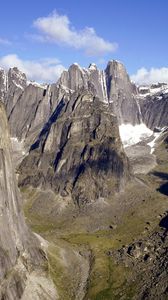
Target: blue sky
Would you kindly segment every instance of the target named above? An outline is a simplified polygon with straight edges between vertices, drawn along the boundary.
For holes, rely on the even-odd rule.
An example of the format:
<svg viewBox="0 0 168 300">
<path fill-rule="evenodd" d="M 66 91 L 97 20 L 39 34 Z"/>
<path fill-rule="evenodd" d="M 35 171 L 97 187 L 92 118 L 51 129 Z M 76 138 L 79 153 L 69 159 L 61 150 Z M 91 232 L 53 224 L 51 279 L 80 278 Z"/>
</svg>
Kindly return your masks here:
<svg viewBox="0 0 168 300">
<path fill-rule="evenodd" d="M 31 0 L 27 1 L 15 0 L 16 1 L 2 1 L 0 13 L 0 66 L 7 68 L 15 64 L 27 72 L 30 79 L 54 81 L 65 66 L 65 69 L 74 62 L 78 62 L 82 66 L 87 67 L 90 62 L 95 62 L 100 68 L 104 68 L 108 60 L 115 59 L 122 61 L 125 65 L 129 74 L 136 74 L 135 81 L 168 81 L 168 33 L 167 35 L 168 21 L 167 15 L 168 9 L 168 0 L 106 0 L 102 1 L 90 0 L 67 1 L 63 0 L 58 1 L 48 0 Z"/>
</svg>

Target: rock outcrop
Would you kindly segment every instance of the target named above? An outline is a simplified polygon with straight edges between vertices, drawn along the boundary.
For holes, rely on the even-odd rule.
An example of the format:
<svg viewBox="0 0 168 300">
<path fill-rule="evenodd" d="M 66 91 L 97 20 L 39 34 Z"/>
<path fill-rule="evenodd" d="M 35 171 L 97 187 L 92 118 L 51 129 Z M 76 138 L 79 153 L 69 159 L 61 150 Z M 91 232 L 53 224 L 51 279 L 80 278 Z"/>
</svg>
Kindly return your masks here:
<svg viewBox="0 0 168 300">
<path fill-rule="evenodd" d="M 154 128 L 160 128 L 160 129 L 166 126 L 168 126 L 168 88 L 164 84 L 163 88 L 156 88 L 157 92 L 153 93 L 149 92 L 146 96 L 142 97 L 139 102 L 140 103 L 142 119 L 145 124 L 146 124 L 148 128 L 154 130 Z"/>
<path fill-rule="evenodd" d="M 12 300 L 17 299 L 43 299 L 43 295 L 49 293 L 44 299 L 54 299 L 56 293 L 52 284 L 49 279 L 45 278 L 49 287 L 44 286 L 44 292 L 39 286 L 38 277 L 39 275 L 44 276 L 42 269 L 42 265 L 46 259 L 45 254 L 40 248 L 40 243 L 29 230 L 26 225 L 24 220 L 21 201 L 16 182 L 11 157 L 11 149 L 9 133 L 7 120 L 5 110 L 2 103 L 0 103 L 0 299 Z M 29 295 L 25 296 L 27 285 L 33 273 L 37 283 L 34 286 L 34 294 L 32 294 L 30 286 Z"/>
<path fill-rule="evenodd" d="M 131 280 L 133 281 L 136 288 L 136 295 L 131 298 L 136 300 L 147 299 L 167 299 L 168 295 L 168 283 L 167 279 L 168 273 L 167 269 L 168 259 L 168 236 L 167 232 L 168 222 L 168 218 L 167 216 L 162 219 L 159 225 L 164 228 L 153 233 L 148 237 L 137 241 L 127 246 L 124 246 L 120 249 L 116 251 L 112 251 L 111 253 L 117 262 L 123 263 L 127 268 L 131 268 L 132 272 Z"/>
<path fill-rule="evenodd" d="M 119 135 L 117 117 L 112 114 L 108 104 L 101 101 L 90 91 L 83 89 L 75 93 L 69 98 L 64 97 L 60 102 L 44 127 L 35 143 L 31 146 L 30 153 L 23 161 L 20 168 L 21 175 L 20 180 L 20 185 L 47 186 L 63 197 L 72 196 L 74 202 L 80 206 L 85 203 L 87 203 L 103 197 L 107 198 L 123 187 L 129 176 L 129 164 L 123 149 Z"/>
<path fill-rule="evenodd" d="M 70 67 L 68 71 L 64 71 L 61 77 L 58 82 L 64 87 L 68 88 L 69 90 L 76 91 L 81 88 L 90 89 L 91 87 L 94 94 L 102 101 L 110 104 L 111 111 L 116 115 L 120 124 L 123 123 L 139 124 L 141 120 L 141 116 L 139 106 L 136 97 L 137 93 L 137 89 L 135 85 L 131 82 L 125 68 L 123 64 L 117 61 L 113 60 L 108 62 L 108 64 L 104 72 L 97 68 L 95 64 L 91 64 L 88 69 L 82 68 L 78 65 L 74 64 Z"/>
<path fill-rule="evenodd" d="M 120 124 L 127 123 L 129 123 L 133 125 L 138 124 L 141 122 L 141 114 L 139 106 L 137 100 L 137 89 L 135 85 L 131 82 L 129 77 L 123 64 L 114 60 L 109 62 L 105 71 L 107 88 L 108 101 L 112 103 L 112 110 L 116 115 Z"/>
<path fill-rule="evenodd" d="M 0 93 L 2 100 L 5 104 L 10 127 L 11 131 L 11 135 L 16 138 L 20 141 L 23 140 L 26 144 L 30 145 L 36 137 L 46 121 L 47 121 L 50 115 L 55 108 L 55 107 L 65 93 L 62 89 L 57 87 L 56 84 L 50 85 L 42 85 L 32 82 L 27 81 L 26 75 L 20 71 L 16 68 L 11 68 L 7 73 L 3 70 L 0 70 Z"/>
</svg>

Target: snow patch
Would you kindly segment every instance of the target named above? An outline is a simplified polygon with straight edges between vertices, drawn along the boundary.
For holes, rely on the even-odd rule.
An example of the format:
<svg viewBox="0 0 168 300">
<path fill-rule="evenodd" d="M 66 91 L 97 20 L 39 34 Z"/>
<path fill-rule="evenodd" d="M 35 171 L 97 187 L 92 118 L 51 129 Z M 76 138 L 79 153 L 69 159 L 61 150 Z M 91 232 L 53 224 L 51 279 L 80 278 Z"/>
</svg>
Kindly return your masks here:
<svg viewBox="0 0 168 300">
<path fill-rule="evenodd" d="M 38 87 L 42 89 L 47 89 L 47 86 L 49 85 L 45 84 L 40 84 L 34 81 L 27 81 L 27 85 L 29 86 L 30 85 L 34 85 L 32 86 Z"/>
<path fill-rule="evenodd" d="M 69 88 L 62 84 L 59 85 L 65 92 L 70 93 L 68 92 L 74 93 L 76 91 Z"/>
<path fill-rule="evenodd" d="M 105 72 L 103 71 L 99 71 L 100 73 L 100 78 L 103 94 L 103 98 L 106 103 L 108 103 L 107 88 L 106 83 Z"/>
<path fill-rule="evenodd" d="M 166 88 L 163 92 L 163 94 L 167 94 L 168 92 L 168 88 Z"/>
<path fill-rule="evenodd" d="M 14 85 L 19 88 L 23 90 L 24 90 L 23 86 L 22 86 L 19 84 L 15 82 L 17 81 L 13 80 Z"/>
<path fill-rule="evenodd" d="M 98 70 L 97 69 L 97 67 L 95 63 L 91 63 L 93 64 L 90 64 L 88 69 L 92 71 Z"/>
<path fill-rule="evenodd" d="M 159 84 L 154 84 L 147 86 L 148 85 L 144 86 L 140 86 L 138 87 L 139 91 L 141 97 L 151 96 L 159 94 L 164 94 L 168 93 L 168 85 L 166 84 L 161 84 L 157 83 Z"/>
<path fill-rule="evenodd" d="M 157 141 L 166 128 L 167 127 L 162 127 L 164 128 L 159 128 L 160 130 L 160 132 L 158 132 L 154 133 L 154 139 L 150 142 L 146 145 L 149 145 L 151 148 L 151 153 L 150 151 L 151 155 L 154 151 L 155 149 L 156 140 Z"/>
<path fill-rule="evenodd" d="M 136 144 L 146 138 L 151 136 L 153 133 L 153 131 L 148 128 L 147 127 L 144 123 L 142 123 L 134 126 L 130 124 L 121 124 L 119 127 L 119 131 L 122 142 L 124 147 L 127 147 Z"/>
</svg>

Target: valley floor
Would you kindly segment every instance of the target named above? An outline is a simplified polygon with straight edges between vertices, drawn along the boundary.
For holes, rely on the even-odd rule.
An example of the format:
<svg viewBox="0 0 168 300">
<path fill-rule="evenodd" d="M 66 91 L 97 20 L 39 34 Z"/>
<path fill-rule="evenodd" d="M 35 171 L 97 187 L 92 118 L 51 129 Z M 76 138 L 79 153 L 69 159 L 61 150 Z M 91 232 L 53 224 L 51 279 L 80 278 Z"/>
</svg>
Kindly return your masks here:
<svg viewBox="0 0 168 300">
<path fill-rule="evenodd" d="M 60 298 L 64 300 L 77 300 L 140 299 L 168 299 L 168 295 L 166 291 L 168 284 L 165 278 L 167 274 L 162 274 L 162 278 L 164 283 L 160 290 L 155 286 L 151 286 L 153 290 L 158 292 L 160 296 L 153 298 L 152 293 L 148 290 L 151 285 L 151 277 L 144 286 L 144 281 L 147 277 L 143 274 L 151 272 L 151 263 L 157 267 L 156 260 L 158 259 L 153 252 L 137 245 L 141 240 L 141 245 L 145 245 L 151 243 L 154 247 L 158 242 L 157 232 L 162 241 L 167 234 L 166 222 L 161 221 L 167 219 L 168 195 L 166 187 L 168 179 L 168 153 L 166 148 L 162 146 L 158 147 L 155 153 L 156 157 L 150 153 L 149 147 L 141 144 L 131 148 L 129 152 L 132 156 L 132 164 L 136 177 L 131 180 L 127 186 L 125 191 L 115 195 L 110 199 L 101 199 L 97 202 L 89 205 L 82 209 L 74 207 L 71 202 L 67 200 L 63 204 L 55 195 L 52 191 L 43 191 L 39 189 L 27 188 L 22 188 L 21 192 L 24 198 L 25 215 L 28 223 L 32 230 L 49 242 L 48 253 L 49 262 L 46 268 L 53 280 L 57 288 Z M 158 164 L 156 166 L 156 160 L 159 156 Z M 156 276 L 155 271 L 152 271 L 154 276 Z M 137 256 L 137 248 L 139 252 Z"/>
</svg>

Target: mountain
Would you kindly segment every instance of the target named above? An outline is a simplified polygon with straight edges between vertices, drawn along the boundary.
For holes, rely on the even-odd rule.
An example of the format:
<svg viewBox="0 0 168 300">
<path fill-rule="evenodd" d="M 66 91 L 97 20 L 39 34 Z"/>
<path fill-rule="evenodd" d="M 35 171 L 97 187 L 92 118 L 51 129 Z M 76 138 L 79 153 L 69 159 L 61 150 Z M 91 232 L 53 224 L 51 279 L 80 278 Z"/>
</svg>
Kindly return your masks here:
<svg viewBox="0 0 168 300">
<path fill-rule="evenodd" d="M 47 259 L 45 253 L 41 248 L 39 240 L 30 232 L 25 222 L 22 209 L 22 204 L 15 177 L 11 156 L 11 149 L 8 126 L 6 115 L 3 105 L 0 102 L 0 175 L 0 229 L 0 299 L 8 299 L 6 300 L 21 299 L 37 299 L 56 299 L 56 292 L 52 282 L 48 279 L 42 268 L 42 266 Z M 43 280 L 45 281 L 42 289 L 39 284 Z"/>
<path fill-rule="evenodd" d="M 58 83 L 72 91 L 75 91 L 83 87 L 86 89 L 92 89 L 93 93 L 97 97 L 102 101 L 109 104 L 112 112 L 117 115 L 119 123 L 128 123 L 135 124 L 140 122 L 140 114 L 138 105 L 135 97 L 137 93 L 135 85 L 131 83 L 129 77 L 123 64 L 114 60 L 109 62 L 105 70 L 106 71 L 99 71 L 95 64 L 91 64 L 88 69 L 82 69 L 79 65 L 75 64 L 70 67 L 68 71 L 64 71 L 61 77 L 58 81 Z"/>
<path fill-rule="evenodd" d="M 152 129 L 152 130 L 157 127 L 159 128 L 163 128 L 164 126 L 168 126 L 168 117 L 167 119 L 168 111 L 168 85 L 159 83 L 158 84 L 154 84 L 150 86 L 143 87 L 143 85 L 139 90 L 140 94 L 140 98 L 139 102 L 140 104 L 142 117 L 142 121 L 146 124 L 148 128 Z"/>
<path fill-rule="evenodd" d="M 93 201 L 99 198 L 108 197 L 114 192 L 123 188 L 124 184 L 129 178 L 129 164 L 123 149 L 119 134 L 118 125 L 116 116 L 112 114 L 107 104 L 99 100 L 91 91 L 82 89 L 77 92 L 73 93 L 70 99 L 63 98 L 41 131 L 37 140 L 31 147 L 29 155 L 22 162 L 20 169 L 22 179 L 20 183 L 23 186 L 30 184 L 36 187 L 38 186 L 49 187 L 59 194 L 64 197 L 72 195 L 73 201 L 79 205 Z M 88 184 L 90 189 L 85 189 Z"/>
<path fill-rule="evenodd" d="M 30 150 L 29 154 L 24 160 L 20 168 L 22 175 L 20 179 L 20 185 L 47 186 L 63 197 L 71 195 L 75 203 L 85 203 L 103 197 L 109 196 L 113 192 L 121 189 L 130 176 L 130 167 L 121 145 L 120 136 L 125 139 L 125 125 L 141 126 L 143 136 L 147 131 L 142 123 L 152 130 L 156 127 L 162 128 L 168 125 L 167 114 L 167 98 L 166 85 L 146 87 L 137 87 L 131 82 L 123 64 L 117 61 L 111 60 L 104 71 L 100 71 L 95 64 L 91 64 L 88 69 L 82 68 L 77 64 L 71 65 L 69 69 L 63 72 L 57 83 L 50 85 L 42 85 L 28 81 L 25 75 L 16 68 L 10 69 L 6 75 L 1 69 L 1 88 L 3 100 L 6 106 L 9 122 L 14 143 L 21 142 L 22 153 L 20 157 L 24 156 Z M 85 191 L 85 185 L 87 181 L 92 182 L 91 191 Z M 113 185 L 107 182 L 113 177 Z M 120 128 L 119 134 L 118 124 Z"/>
<path fill-rule="evenodd" d="M 168 122 L 167 114 L 168 84 L 158 83 L 147 86 L 137 86 L 131 81 L 123 64 L 113 60 L 108 62 L 106 69 L 100 71 L 94 63 L 86 69 L 75 63 L 68 70 L 64 71 L 57 82 L 52 84 L 42 84 L 28 81 L 25 74 L 15 67 L 6 72 L 0 69 L 0 96 L 4 104 L 0 106 L 0 154 L 1 168 L 0 187 L 2 210 L 0 220 L 3 229 L 0 234 L 0 299 L 62 299 L 66 300 L 99 299 L 150 299 L 167 299 L 168 284 L 167 279 L 167 217 L 168 193 L 167 189 L 168 169 L 167 134 Z M 6 109 L 11 136 L 9 134 L 4 108 Z M 26 218 L 26 225 L 23 215 L 22 204 Z M 17 183 L 20 189 L 22 201 L 17 188 Z M 14 168 L 17 175 L 17 182 L 15 178 Z"/>
<path fill-rule="evenodd" d="M 12 136 L 16 137 L 20 140 L 30 137 L 32 141 L 39 130 L 43 128 L 42 127 L 63 97 L 65 95 L 69 96 L 76 91 L 81 88 L 92 90 L 92 93 L 102 101 L 109 104 L 112 111 L 118 116 L 119 123 L 123 123 L 123 122 L 135 124 L 140 122 L 140 116 L 139 107 L 136 98 L 137 90 L 135 86 L 131 83 L 124 67 L 120 62 L 110 61 L 105 71 L 99 71 L 94 64 L 90 65 L 88 69 L 82 69 L 78 64 L 73 64 L 68 71 L 64 71 L 57 83 L 50 85 L 41 85 L 27 81 L 26 76 L 16 68 L 10 69 L 7 74 L 2 69 L 0 73 L 0 85 L 1 97 L 7 108 L 7 113 L 11 126 Z M 20 115 L 20 111 L 22 111 L 22 115 Z"/>
<path fill-rule="evenodd" d="M 57 82 L 50 85 L 31 82 L 26 79 L 26 75 L 16 68 L 11 69 L 6 73 L 2 68 L 0 71 L 0 96 L 6 107 L 12 136 L 24 141 L 27 147 L 35 141 L 40 131 L 64 96 L 69 97 L 82 88 L 86 90 L 91 90 L 94 95 L 99 98 L 101 102 L 108 103 L 109 110 L 117 116 L 118 124 L 130 124 L 134 125 L 143 123 L 152 130 L 156 127 L 162 127 L 167 126 L 167 120 L 166 116 L 167 112 L 167 85 L 163 84 L 137 87 L 131 82 L 123 64 L 117 61 L 111 60 L 104 71 L 99 70 L 95 64 L 91 64 L 88 69 L 82 68 L 77 64 L 71 65 L 69 69 L 63 72 L 60 78 Z"/>
</svg>

